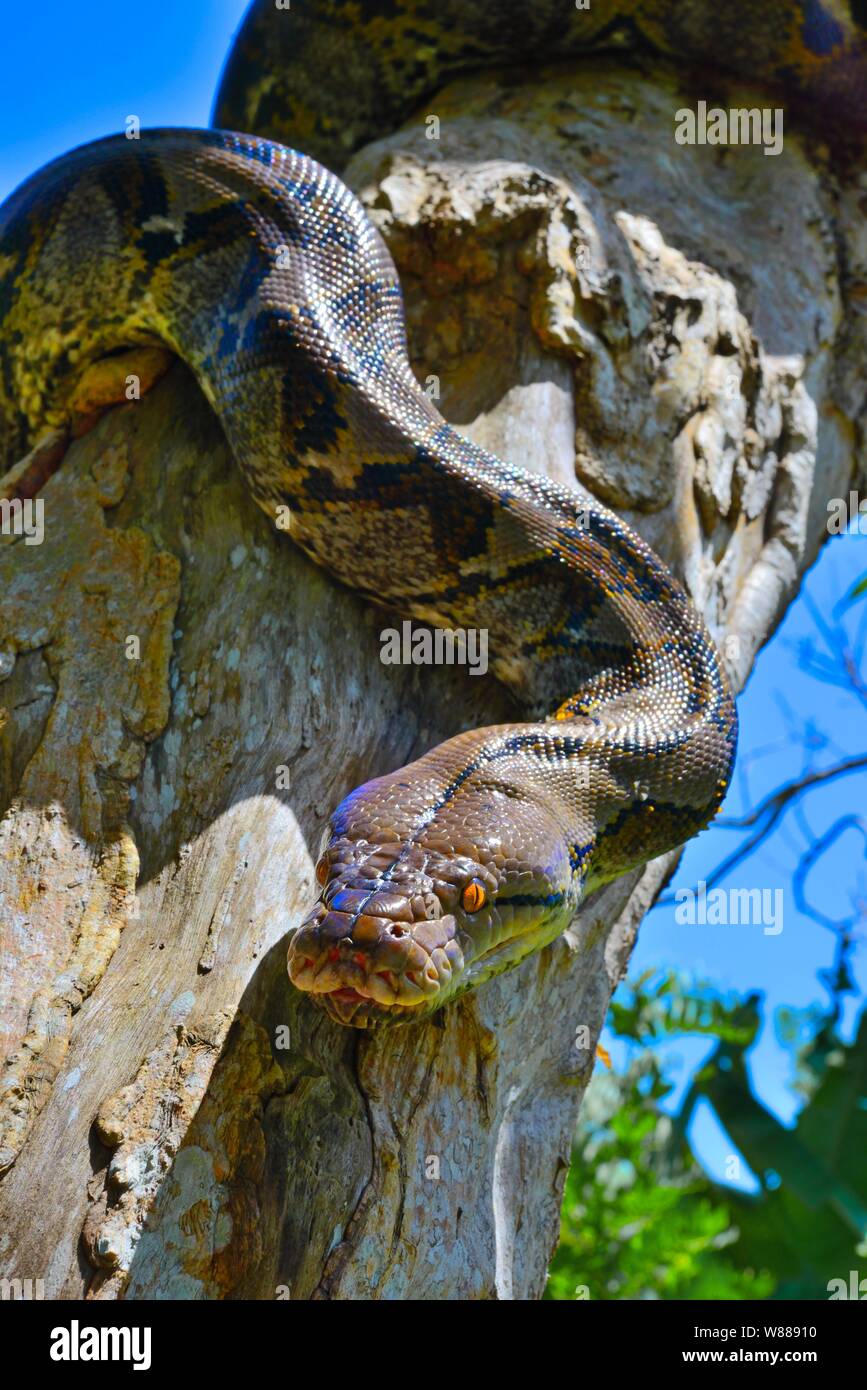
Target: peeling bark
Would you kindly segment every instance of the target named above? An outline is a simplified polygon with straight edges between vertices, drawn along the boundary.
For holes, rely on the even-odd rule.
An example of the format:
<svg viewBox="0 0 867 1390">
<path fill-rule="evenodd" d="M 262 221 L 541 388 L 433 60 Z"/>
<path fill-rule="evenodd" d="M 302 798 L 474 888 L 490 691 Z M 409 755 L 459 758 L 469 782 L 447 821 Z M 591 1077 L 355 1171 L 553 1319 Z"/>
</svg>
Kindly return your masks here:
<svg viewBox="0 0 867 1390">
<path fill-rule="evenodd" d="M 0 1273 L 43 1280 L 49 1298 L 538 1298 L 555 1239 L 572 1131 L 612 990 L 625 971 L 640 919 L 677 857 L 656 862 L 599 893 L 560 941 L 424 1024 L 369 1036 L 338 1028 L 287 985 L 284 937 L 310 901 L 318 842 L 329 811 L 353 785 L 409 760 L 457 730 L 515 715 L 504 691 L 455 670 L 383 667 L 377 659 L 383 618 L 310 565 L 252 504 L 194 380 L 179 364 L 141 401 L 113 412 L 74 446 L 45 488 L 45 543 L 5 538 L 0 549 L 0 920 L 3 953 L 0 1109 Z M 626 516 L 685 580 L 741 685 L 824 539 L 827 501 L 863 481 L 866 238 L 862 188 L 790 136 L 783 154 L 675 146 L 672 113 L 682 102 L 670 78 L 647 79 L 597 63 L 511 88 L 491 76 L 454 85 L 437 98 L 438 142 L 418 122 L 357 154 L 346 173 L 388 238 L 405 286 L 413 363 L 451 421 L 503 456 L 567 481 L 575 475 Z"/>
</svg>

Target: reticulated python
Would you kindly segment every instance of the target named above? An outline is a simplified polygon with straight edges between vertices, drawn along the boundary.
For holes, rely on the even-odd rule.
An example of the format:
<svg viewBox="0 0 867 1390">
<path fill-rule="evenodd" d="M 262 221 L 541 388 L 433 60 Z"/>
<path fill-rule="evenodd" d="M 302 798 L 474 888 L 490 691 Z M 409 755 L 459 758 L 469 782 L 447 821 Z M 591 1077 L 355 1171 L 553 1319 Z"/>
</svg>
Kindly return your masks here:
<svg viewBox="0 0 867 1390">
<path fill-rule="evenodd" d="M 316 867 L 321 897 L 289 944 L 289 977 L 341 1022 L 359 1026 L 418 1018 L 548 943 L 567 925 L 587 892 L 689 838 L 713 817 L 728 784 L 737 735 L 733 702 L 712 642 L 680 586 L 637 535 L 584 491 L 570 492 L 498 459 L 464 439 L 442 419 L 408 368 L 400 286 L 389 254 L 356 198 L 314 159 L 255 135 L 163 130 L 96 142 L 60 159 L 26 182 L 0 209 L 0 417 L 6 465 L 33 451 L 12 476 L 20 494 L 32 493 L 59 457 L 82 381 L 121 347 L 162 345 L 192 366 L 257 501 L 269 513 L 290 506 L 293 539 L 318 563 L 365 596 L 432 625 L 489 630 L 493 672 L 525 701 L 557 712 L 550 719 L 468 731 L 350 794 L 333 814 L 328 847 Z M 340 161 L 360 142 L 391 127 L 447 77 L 471 65 L 555 57 L 625 40 L 672 54 L 707 58 L 720 44 L 714 5 L 594 2 L 589 12 L 565 4 L 347 3 L 294 4 L 284 12 L 263 1 L 254 5 L 227 70 L 218 109 Z M 727 9 L 755 22 L 744 65 L 831 104 L 846 101 L 855 60 L 863 73 L 863 44 L 840 7 L 783 3 L 768 22 L 740 0 Z M 261 79 L 266 50 L 274 60 L 269 84 Z"/>
</svg>

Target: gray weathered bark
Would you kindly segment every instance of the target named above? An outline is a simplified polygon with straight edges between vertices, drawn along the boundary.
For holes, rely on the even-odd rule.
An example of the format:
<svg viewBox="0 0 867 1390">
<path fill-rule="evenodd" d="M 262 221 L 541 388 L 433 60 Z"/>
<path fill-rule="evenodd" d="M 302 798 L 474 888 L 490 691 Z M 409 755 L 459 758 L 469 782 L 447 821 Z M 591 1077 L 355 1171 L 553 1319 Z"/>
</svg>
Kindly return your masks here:
<svg viewBox="0 0 867 1390">
<path fill-rule="evenodd" d="M 48 1297 L 536 1298 L 543 1290 L 574 1123 L 611 993 L 626 968 L 639 921 L 673 861 L 659 861 L 604 891 L 556 944 L 425 1024 L 370 1037 L 338 1028 L 287 985 L 284 936 L 311 900 L 313 864 L 326 815 L 352 785 L 404 762 L 458 729 L 511 716 L 502 691 L 454 670 L 383 667 L 377 659 L 383 619 L 310 565 L 252 504 L 194 380 L 179 366 L 144 400 L 115 411 L 73 448 L 45 491 L 46 541 L 0 548 L 0 847 L 4 1072 L 0 1097 L 0 1274 L 44 1280 Z M 741 685 L 824 538 L 827 501 L 863 480 L 863 302 L 867 249 L 858 189 L 789 135 L 783 155 L 674 145 L 675 87 L 594 64 L 510 89 L 492 77 L 454 85 L 433 103 L 440 139 L 421 121 L 356 156 L 347 173 L 391 243 L 406 292 L 414 364 L 421 379 L 437 378 L 443 414 L 503 456 L 566 480 L 576 475 L 627 516 L 687 582 Z"/>
</svg>

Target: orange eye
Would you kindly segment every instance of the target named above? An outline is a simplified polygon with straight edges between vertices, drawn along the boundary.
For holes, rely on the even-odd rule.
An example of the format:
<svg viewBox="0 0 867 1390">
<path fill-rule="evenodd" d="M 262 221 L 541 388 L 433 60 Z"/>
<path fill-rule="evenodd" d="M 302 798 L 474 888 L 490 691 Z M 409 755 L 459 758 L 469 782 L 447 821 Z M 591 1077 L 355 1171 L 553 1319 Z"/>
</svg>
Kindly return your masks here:
<svg viewBox="0 0 867 1390">
<path fill-rule="evenodd" d="M 472 879 L 464 888 L 461 895 L 461 903 L 464 911 L 471 914 L 479 911 L 487 901 L 487 892 L 483 884 L 478 879 Z"/>
<path fill-rule="evenodd" d="M 320 886 L 324 887 L 328 879 L 329 865 L 327 856 L 322 856 L 317 863 L 315 870 L 315 877 Z"/>
</svg>

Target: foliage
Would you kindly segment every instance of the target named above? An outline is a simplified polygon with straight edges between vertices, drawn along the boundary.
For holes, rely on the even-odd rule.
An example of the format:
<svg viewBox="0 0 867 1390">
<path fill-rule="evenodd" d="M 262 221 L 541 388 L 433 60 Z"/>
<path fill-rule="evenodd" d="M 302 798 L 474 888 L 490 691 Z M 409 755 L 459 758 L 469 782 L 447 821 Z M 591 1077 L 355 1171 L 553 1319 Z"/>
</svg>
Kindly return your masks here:
<svg viewBox="0 0 867 1390">
<path fill-rule="evenodd" d="M 856 582 L 847 596 L 846 602 L 850 603 L 867 594 L 867 573 Z"/>
<path fill-rule="evenodd" d="M 660 1299 L 827 1298 L 827 1282 L 858 1267 L 859 1242 L 867 1226 L 867 1012 L 853 1044 L 843 1045 L 838 1036 L 839 995 L 829 1011 L 804 1015 L 797 1024 L 790 1012 L 780 1020 L 781 1035 L 802 1043 L 797 1057 L 800 1092 L 806 1100 L 795 1127 L 789 1130 L 756 1099 L 749 1086 L 745 1056 L 761 1025 L 760 995 L 723 997 L 707 984 L 686 982 L 672 973 L 655 980 L 650 974 L 641 977 L 611 1006 L 613 1031 L 630 1044 L 630 1063 L 621 1075 L 597 1071 L 585 1099 L 564 1195 L 560 1244 L 550 1270 L 547 1298 Z M 761 1186 L 755 1198 L 713 1182 L 694 1161 L 685 1133 L 697 1102 L 710 1103 L 732 1141 L 732 1164 L 747 1164 Z M 686 1034 L 714 1037 L 715 1044 L 672 1117 L 661 1108 L 673 1089 L 652 1044 Z"/>
</svg>

